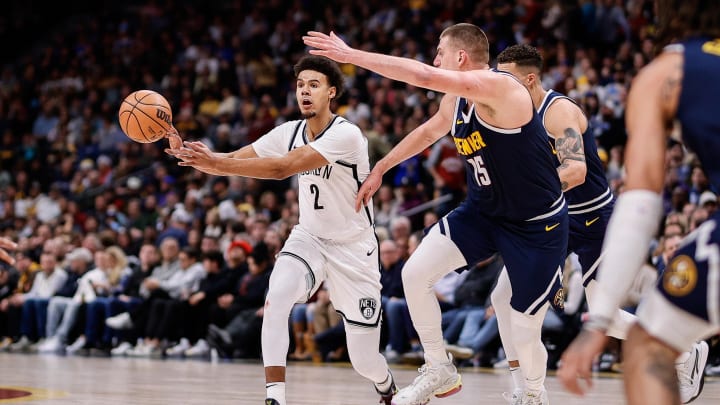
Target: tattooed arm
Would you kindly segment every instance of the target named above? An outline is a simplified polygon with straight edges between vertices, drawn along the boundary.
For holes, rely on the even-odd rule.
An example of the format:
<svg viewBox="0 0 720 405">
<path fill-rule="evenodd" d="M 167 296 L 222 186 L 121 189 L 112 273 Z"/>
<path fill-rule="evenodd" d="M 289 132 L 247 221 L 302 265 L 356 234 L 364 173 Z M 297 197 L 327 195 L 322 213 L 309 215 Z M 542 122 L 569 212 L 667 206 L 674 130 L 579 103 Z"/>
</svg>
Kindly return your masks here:
<svg viewBox="0 0 720 405">
<path fill-rule="evenodd" d="M 545 117 L 545 126 L 548 132 L 555 140 L 555 149 L 560 165 L 557 169 L 563 192 L 584 183 L 587 170 L 582 134 L 587 129 L 587 120 L 578 106 L 566 99 L 559 99 L 549 108 Z"/>
</svg>

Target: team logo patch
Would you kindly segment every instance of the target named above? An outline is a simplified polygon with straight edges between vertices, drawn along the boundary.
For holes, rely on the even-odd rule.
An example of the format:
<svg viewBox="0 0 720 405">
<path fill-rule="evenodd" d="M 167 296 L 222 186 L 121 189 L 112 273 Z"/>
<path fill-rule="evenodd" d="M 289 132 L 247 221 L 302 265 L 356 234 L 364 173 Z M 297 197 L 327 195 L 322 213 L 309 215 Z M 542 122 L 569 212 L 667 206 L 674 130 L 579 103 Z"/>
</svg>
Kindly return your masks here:
<svg viewBox="0 0 720 405">
<path fill-rule="evenodd" d="M 564 292 L 564 288 L 560 288 L 556 293 L 553 299 L 553 306 L 559 310 L 564 310 L 564 298 L 565 300 Z"/>
<path fill-rule="evenodd" d="M 697 281 L 697 269 L 693 259 L 686 255 L 679 255 L 671 261 L 663 276 L 663 287 L 668 294 L 678 297 L 684 296 L 688 294 L 695 288 Z"/>
<path fill-rule="evenodd" d="M 376 311 L 377 305 L 377 301 L 373 298 L 361 298 L 359 301 L 359 308 L 362 315 L 365 319 L 370 320 L 374 315 Z"/>
</svg>

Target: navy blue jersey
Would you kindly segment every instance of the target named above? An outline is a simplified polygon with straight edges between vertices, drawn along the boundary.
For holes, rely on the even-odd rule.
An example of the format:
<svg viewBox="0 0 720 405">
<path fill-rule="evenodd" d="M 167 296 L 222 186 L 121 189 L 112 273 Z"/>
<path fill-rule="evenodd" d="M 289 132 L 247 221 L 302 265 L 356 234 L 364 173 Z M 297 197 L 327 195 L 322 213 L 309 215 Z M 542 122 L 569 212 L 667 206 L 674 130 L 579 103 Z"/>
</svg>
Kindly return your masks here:
<svg viewBox="0 0 720 405">
<path fill-rule="evenodd" d="M 455 121 L 451 131 L 458 153 L 466 160 L 467 198 L 482 214 L 516 221 L 544 219 L 560 211 L 565 205 L 556 168 L 555 159 L 547 143 L 546 133 L 536 113 L 528 123 L 517 129 L 500 129 L 483 122 L 476 113 L 474 105 L 470 105 L 466 99 L 458 97 L 455 112 Z"/>
<path fill-rule="evenodd" d="M 678 107 L 677 115 L 682 127 L 682 136 L 686 145 L 696 153 L 703 168 L 712 186 L 716 189 L 720 189 L 720 105 L 717 101 L 717 97 L 720 92 L 720 38 L 715 40 L 696 38 L 683 42 L 684 52 L 684 60 L 682 86 Z"/>
<path fill-rule="evenodd" d="M 587 168 L 586 177 L 584 183 L 577 186 L 566 192 L 565 196 L 567 200 L 570 215 L 577 214 L 583 214 L 600 208 L 610 203 L 613 199 L 605 174 L 604 168 L 598 154 L 596 143 L 588 122 L 588 127 L 582 135 Z M 544 127 L 545 119 L 545 114 L 552 103 L 559 99 L 566 99 L 574 103 L 574 101 L 566 96 L 553 90 L 549 90 L 538 109 L 538 114 Z M 557 154 L 554 147 L 556 141 L 548 134 L 549 141 L 551 144 L 553 154 Z M 561 163 L 556 159 L 558 167 Z"/>
</svg>

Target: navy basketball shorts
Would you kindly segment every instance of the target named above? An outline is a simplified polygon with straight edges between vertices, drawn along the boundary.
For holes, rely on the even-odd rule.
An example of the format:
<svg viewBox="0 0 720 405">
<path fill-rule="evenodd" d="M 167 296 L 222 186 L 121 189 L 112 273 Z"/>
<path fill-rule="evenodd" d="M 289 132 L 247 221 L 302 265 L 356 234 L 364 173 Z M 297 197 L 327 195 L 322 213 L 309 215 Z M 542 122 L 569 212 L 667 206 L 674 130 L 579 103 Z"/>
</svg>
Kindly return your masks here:
<svg viewBox="0 0 720 405">
<path fill-rule="evenodd" d="M 511 305 L 515 310 L 528 314 L 535 314 L 547 300 L 561 307 L 563 299 L 561 267 L 565 257 L 568 240 L 568 219 L 566 203 L 557 213 L 542 219 L 531 221 L 511 221 L 507 219 L 488 217 L 466 200 L 457 208 L 441 219 L 435 226 L 439 227 L 440 233 L 451 239 L 462 253 L 468 265 L 472 265 L 499 252 L 504 260 L 512 287 Z"/>
<path fill-rule="evenodd" d="M 568 254 L 573 252 L 577 254 L 581 266 L 583 278 L 582 281 L 585 288 L 591 280 L 595 279 L 601 256 L 603 242 L 607 227 L 613 210 L 614 204 L 609 204 L 598 209 L 585 213 L 569 215 L 569 233 Z"/>
</svg>

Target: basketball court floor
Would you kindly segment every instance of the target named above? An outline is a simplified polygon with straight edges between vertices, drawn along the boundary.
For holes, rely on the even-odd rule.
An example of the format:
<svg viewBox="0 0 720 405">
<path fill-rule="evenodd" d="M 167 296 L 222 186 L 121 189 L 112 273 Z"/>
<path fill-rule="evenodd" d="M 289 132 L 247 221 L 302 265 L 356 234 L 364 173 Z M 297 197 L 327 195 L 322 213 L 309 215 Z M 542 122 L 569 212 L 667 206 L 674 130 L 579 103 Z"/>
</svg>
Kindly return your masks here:
<svg viewBox="0 0 720 405">
<path fill-rule="evenodd" d="M 82 404 L 185 405 L 262 404 L 264 399 L 264 377 L 262 363 L 216 363 L 186 360 L 157 360 L 149 359 L 64 357 L 0 353 L 0 404 L 17 403 L 59 405 Z M 288 369 L 288 402 L 292 405 L 318 405 L 322 404 L 361 405 L 377 404 L 379 399 L 370 383 L 360 378 L 347 364 L 315 365 L 308 363 L 291 363 Z M 449 398 L 432 400 L 431 404 L 441 405 L 482 404 L 503 404 L 502 393 L 508 390 L 509 379 L 504 371 L 462 369 L 464 385 L 461 392 Z M 593 391 L 585 398 L 575 397 L 562 391 L 555 377 L 549 377 L 547 382 L 551 403 L 567 405 L 584 405 L 623 404 L 622 382 L 617 375 L 595 378 Z M 693 405 L 720 404 L 720 378 L 708 377 L 701 397 Z M 404 366 L 393 366 L 393 372 L 400 387 L 408 384 L 417 374 L 416 369 Z"/>
</svg>

